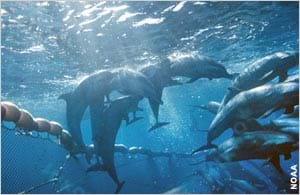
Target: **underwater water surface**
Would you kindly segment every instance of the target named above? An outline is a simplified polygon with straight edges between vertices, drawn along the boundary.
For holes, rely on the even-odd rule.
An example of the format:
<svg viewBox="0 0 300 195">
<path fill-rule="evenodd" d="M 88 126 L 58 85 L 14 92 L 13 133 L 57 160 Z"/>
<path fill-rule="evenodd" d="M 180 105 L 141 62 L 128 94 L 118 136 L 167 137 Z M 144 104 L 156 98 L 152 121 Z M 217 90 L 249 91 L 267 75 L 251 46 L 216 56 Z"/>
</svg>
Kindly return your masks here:
<svg viewBox="0 0 300 195">
<path fill-rule="evenodd" d="M 21 2 L 1 1 L 1 101 L 10 101 L 27 110 L 35 116 L 59 122 L 67 129 L 66 118 L 66 106 L 64 101 L 57 99 L 60 95 L 74 89 L 82 79 L 98 70 L 109 67 L 126 67 L 136 69 L 140 67 L 159 63 L 166 57 L 170 58 L 198 53 L 209 57 L 224 65 L 230 73 L 239 73 L 253 62 L 267 55 L 280 51 L 299 51 L 299 19 L 298 2 L 178 2 L 166 1 L 162 2 L 90 1 L 67 2 L 61 1 Z M 283 183 L 278 172 L 270 165 L 263 166 L 264 160 L 252 160 L 235 163 L 222 164 L 210 162 L 194 166 L 189 165 L 201 158 L 201 154 L 193 158 L 149 158 L 139 155 L 129 155 L 115 154 L 115 161 L 119 177 L 126 182 L 121 193 L 280 193 Z M 152 132 L 146 131 L 155 122 L 148 103 L 145 99 L 139 104 L 145 111 L 138 114 L 145 118 L 127 127 L 123 122 L 115 143 L 147 148 L 156 151 L 171 151 L 183 153 L 190 153 L 196 148 L 206 142 L 206 133 L 198 130 L 206 130 L 215 116 L 207 111 L 190 107 L 190 105 L 205 104 L 210 101 L 221 101 L 231 83 L 228 79 L 201 79 L 193 83 L 182 86 L 174 86 L 165 89 L 162 98 L 164 102 L 160 110 L 160 120 L 170 122 L 170 124 Z M 1 130 L 2 149 L 1 158 L 1 193 L 19 193 L 52 178 L 66 158 L 67 152 L 53 143 L 40 139 L 17 135 L 14 131 Z M 85 173 L 87 165 L 84 156 L 77 159 L 69 161 L 56 186 L 49 184 L 35 190 L 30 193 L 114 193 L 115 184 L 106 173 Z M 85 143 L 92 144 L 89 120 L 89 114 L 85 113 L 81 126 Z M 290 166 L 298 162 L 299 155 L 297 150 L 289 161 L 283 161 L 282 166 L 286 172 L 290 172 Z M 222 188 L 225 179 L 231 177 L 243 181 L 226 190 Z M 232 135 L 232 131 L 228 130 L 216 142 L 220 143 Z M 273 117 L 281 115 L 276 112 Z"/>
</svg>

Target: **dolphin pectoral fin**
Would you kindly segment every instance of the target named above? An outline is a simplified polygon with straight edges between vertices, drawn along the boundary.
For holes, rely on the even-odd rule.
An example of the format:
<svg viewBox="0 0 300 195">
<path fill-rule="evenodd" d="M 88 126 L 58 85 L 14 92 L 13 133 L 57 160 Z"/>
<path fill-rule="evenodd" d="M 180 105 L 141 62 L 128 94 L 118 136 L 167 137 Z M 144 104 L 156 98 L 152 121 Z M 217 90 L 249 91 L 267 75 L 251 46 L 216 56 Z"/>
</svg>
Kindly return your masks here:
<svg viewBox="0 0 300 195">
<path fill-rule="evenodd" d="M 279 173 L 283 174 L 283 170 L 280 164 L 280 159 L 279 155 L 274 155 L 269 161 L 276 169 Z"/>
<path fill-rule="evenodd" d="M 240 93 L 242 90 L 238 88 L 234 87 L 228 87 L 228 90 L 233 92 L 236 93 Z"/>
<path fill-rule="evenodd" d="M 118 194 L 121 190 L 123 186 L 125 183 L 125 181 L 121 182 L 117 185 L 116 191 L 115 189 L 115 194 Z"/>
<path fill-rule="evenodd" d="M 194 155 L 194 154 L 199 152 L 202 151 L 214 148 L 218 148 L 218 146 L 210 143 L 206 144 L 208 145 L 204 145 L 193 151 L 191 154 Z"/>
<path fill-rule="evenodd" d="M 288 74 L 285 70 L 283 73 L 282 71 L 279 75 L 279 82 L 281 82 L 285 81 L 288 77 Z"/>
<path fill-rule="evenodd" d="M 140 120 L 144 119 L 144 117 L 135 117 L 135 118 L 128 122 L 128 125 L 132 124 Z"/>
<path fill-rule="evenodd" d="M 287 160 L 291 159 L 291 153 L 289 152 L 284 154 L 284 159 Z"/>
<path fill-rule="evenodd" d="M 191 78 L 190 80 L 185 83 L 188 84 L 195 82 L 195 81 L 199 79 L 195 77 L 196 78 Z"/>
<path fill-rule="evenodd" d="M 279 173 L 283 174 L 283 170 L 280 164 L 280 156 L 277 154 L 275 155 L 265 162 L 263 165 L 264 166 L 270 163 L 272 164 Z"/>
<path fill-rule="evenodd" d="M 151 127 L 148 131 L 149 132 L 153 131 L 154 130 L 164 126 L 170 124 L 170 122 L 159 122 L 157 123 Z"/>
</svg>

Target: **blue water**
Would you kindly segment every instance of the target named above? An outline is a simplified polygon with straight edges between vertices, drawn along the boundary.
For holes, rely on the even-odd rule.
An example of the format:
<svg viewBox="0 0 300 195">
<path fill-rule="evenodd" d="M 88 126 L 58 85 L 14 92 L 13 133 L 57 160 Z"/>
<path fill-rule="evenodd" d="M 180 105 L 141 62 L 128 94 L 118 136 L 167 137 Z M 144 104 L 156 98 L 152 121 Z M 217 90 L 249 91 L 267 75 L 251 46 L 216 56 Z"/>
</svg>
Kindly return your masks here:
<svg viewBox="0 0 300 195">
<path fill-rule="evenodd" d="M 125 67 L 135 68 L 150 64 L 155 64 L 165 57 L 185 55 L 196 52 L 208 56 L 225 65 L 230 72 L 239 72 L 256 60 L 277 51 L 297 51 L 299 46 L 298 2 L 142 2 L 3 2 L 1 4 L 1 76 L 1 100 L 12 101 L 20 107 L 29 110 L 35 117 L 42 117 L 60 122 L 66 129 L 65 103 L 57 99 L 59 95 L 75 88 L 81 78 L 105 67 Z M 206 80 L 201 79 L 194 83 L 178 87 L 166 88 L 163 95 L 164 104 L 160 111 L 160 121 L 170 121 L 171 124 L 151 133 L 146 131 L 155 122 L 147 102 L 142 100 L 141 105 L 145 110 L 141 115 L 146 119 L 127 127 L 122 125 L 116 141 L 129 146 L 141 146 L 156 151 L 165 151 L 190 152 L 207 141 L 205 134 L 195 130 L 208 128 L 214 116 L 205 111 L 191 109 L 188 104 L 204 104 L 212 100 L 220 102 L 231 82 L 225 79 Z M 127 182 L 121 193 L 161 193 L 171 190 L 178 193 L 210 193 L 214 192 L 203 175 L 186 177 L 202 167 L 213 179 L 220 180 L 231 172 L 213 171 L 217 166 L 213 164 L 198 166 L 190 166 L 190 159 L 172 159 L 162 158 L 148 159 L 138 155 L 129 157 L 116 154 L 116 161 L 119 177 Z M 2 193 L 18 193 L 51 178 L 65 159 L 66 151 L 52 143 L 17 135 L 13 132 L 2 131 L 2 172 L 1 183 Z M 86 163 L 83 157 L 78 162 L 70 161 L 59 183 L 60 193 L 113 193 L 115 186 L 106 173 L 85 174 Z M 262 167 L 270 177 L 258 172 L 249 162 L 243 162 L 242 166 L 267 182 L 268 186 L 264 189 L 256 192 L 278 192 L 274 180 L 279 177 L 273 167 L 269 166 Z M 88 113 L 82 123 L 85 143 L 91 143 L 91 136 Z M 56 193 L 52 185 L 48 185 L 32 192 L 35 193 Z M 297 151 L 291 160 L 284 162 L 283 167 L 289 172 L 289 166 L 299 160 Z M 229 129 L 217 142 L 222 142 L 232 133 Z M 260 166 L 264 161 L 251 161 Z M 232 188 L 232 193 L 239 193 Z"/>
</svg>

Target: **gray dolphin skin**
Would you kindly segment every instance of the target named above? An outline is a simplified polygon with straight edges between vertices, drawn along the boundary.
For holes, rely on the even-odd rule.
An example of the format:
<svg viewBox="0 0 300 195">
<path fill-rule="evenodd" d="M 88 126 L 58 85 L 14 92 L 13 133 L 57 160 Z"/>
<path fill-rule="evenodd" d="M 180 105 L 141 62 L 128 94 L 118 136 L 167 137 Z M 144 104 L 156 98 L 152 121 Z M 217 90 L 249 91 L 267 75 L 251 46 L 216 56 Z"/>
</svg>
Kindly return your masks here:
<svg viewBox="0 0 300 195">
<path fill-rule="evenodd" d="M 212 122 L 209 128 L 207 139 L 207 145 L 201 147 L 195 150 L 193 153 L 213 147 L 217 147 L 211 143 L 214 139 L 220 136 L 225 130 L 234 126 L 239 122 L 245 122 L 247 125 L 247 121 L 253 119 L 260 117 L 267 112 L 272 112 L 284 108 L 288 110 L 292 109 L 294 106 L 299 104 L 299 83 L 290 82 L 285 82 L 283 83 L 266 85 L 254 88 L 250 90 L 242 92 L 237 95 L 228 102 L 224 107 L 216 116 Z"/>
<path fill-rule="evenodd" d="M 298 149 L 298 139 L 296 139 L 292 136 L 284 133 L 272 131 L 256 131 L 252 132 L 246 132 L 240 136 L 234 137 L 231 138 L 219 145 L 217 149 L 213 149 L 209 150 L 206 156 L 206 161 L 228 162 L 239 161 L 253 159 L 264 159 L 269 160 L 279 172 L 282 172 L 282 169 L 280 165 L 280 161 L 279 156 L 284 155 L 286 159 L 289 159 L 290 153 Z"/>
<path fill-rule="evenodd" d="M 234 122 L 241 121 L 253 118 L 257 118 L 261 116 L 265 113 L 270 110 L 277 110 L 283 108 L 290 108 L 290 107 L 298 104 L 299 92 L 299 83 L 278 83 L 280 84 L 275 84 L 260 86 L 244 92 L 240 93 L 227 103 L 223 109 L 218 113 L 213 121 L 210 126 L 207 141 L 209 143 L 216 138 L 227 129 L 233 126 Z"/>
<path fill-rule="evenodd" d="M 140 71 L 153 83 L 153 84 L 160 99 L 161 99 L 163 91 L 163 88 L 177 85 L 181 85 L 181 83 L 177 81 L 172 79 L 170 74 L 168 73 L 166 69 L 156 65 L 151 65 L 143 67 Z M 149 103 L 151 107 L 152 112 L 155 118 L 155 125 L 151 127 L 148 131 L 152 131 L 158 128 L 166 125 L 170 123 L 168 122 L 158 122 L 159 110 L 160 104 L 157 102 L 151 99 L 149 99 Z"/>
<path fill-rule="evenodd" d="M 94 150 L 96 154 L 100 156 L 102 160 L 102 163 L 98 163 L 88 168 L 87 172 L 94 171 L 106 171 L 114 181 L 117 185 L 116 194 L 120 191 L 124 183 L 119 180 L 116 170 L 114 160 L 115 144 L 116 136 L 120 127 L 122 121 L 128 117 L 128 114 L 136 109 L 140 100 L 140 97 L 127 96 L 126 97 L 122 97 L 115 100 L 106 108 L 105 108 L 102 116 L 106 119 L 104 120 L 100 120 L 95 127 L 99 128 L 97 133 L 94 129 L 93 134 Z"/>
<path fill-rule="evenodd" d="M 143 97 L 146 97 L 152 100 L 161 104 L 162 102 L 153 85 L 144 75 L 136 71 L 130 69 L 124 68 L 120 68 L 111 70 L 109 69 L 99 71 L 91 75 L 82 81 L 80 83 L 73 92 L 61 95 L 58 99 L 64 99 L 67 104 L 67 123 L 71 134 L 77 145 L 84 150 L 84 144 L 81 131 L 80 125 L 84 112 L 89 105 L 90 107 L 91 121 L 91 125 L 93 128 L 95 121 L 93 119 L 101 117 L 101 114 L 103 110 L 104 96 L 109 96 L 110 92 L 114 90 L 118 90 L 123 92 L 127 94 L 131 94 Z"/>
<path fill-rule="evenodd" d="M 188 55 L 175 59 L 170 59 L 171 66 L 170 67 L 171 72 L 172 76 L 180 76 L 190 78 L 189 82 L 187 83 L 191 83 L 201 78 L 206 78 L 210 79 L 221 78 L 234 79 L 236 75 L 237 74 L 229 74 L 226 69 L 223 65 L 206 56 L 201 55 L 197 54 L 191 54 L 193 55 Z"/>
<path fill-rule="evenodd" d="M 221 106 L 219 110 L 223 108 L 228 101 L 240 92 L 246 90 L 262 85 L 270 81 L 279 76 L 281 82 L 287 78 L 287 71 L 293 67 L 296 67 L 299 63 L 299 52 L 288 53 L 284 52 L 278 52 L 267 56 L 256 61 L 248 67 L 235 78 L 227 94 L 223 98 Z"/>
<path fill-rule="evenodd" d="M 255 183 L 252 183 L 245 179 L 240 179 L 226 178 L 226 182 L 225 184 L 229 189 L 233 189 L 234 192 L 237 193 L 256 194 L 259 190 L 260 192 L 265 189 L 266 189 L 266 186 L 264 185 L 259 184 Z"/>
<path fill-rule="evenodd" d="M 79 84 L 73 92 L 67 93 L 60 96 L 59 99 L 64 99 L 66 102 L 66 111 L 67 123 L 69 131 L 78 147 L 84 150 L 85 146 L 83 140 L 80 126 L 81 120 L 86 109 L 89 105 L 94 104 L 98 104 L 98 102 L 104 102 L 104 96 L 110 93 L 113 89 L 117 88 L 111 83 L 113 79 L 113 74 L 108 70 L 101 70 L 91 75 L 79 83 Z"/>
<path fill-rule="evenodd" d="M 288 76 L 286 80 L 284 81 L 287 82 L 299 82 L 299 73 L 297 74 L 295 74 Z"/>
<path fill-rule="evenodd" d="M 138 71 L 126 68 L 120 68 L 116 69 L 113 69 L 112 72 L 118 75 L 117 76 L 116 82 L 120 89 L 119 91 L 124 94 L 145 97 L 154 101 L 160 104 L 163 104 L 159 93 L 157 93 L 155 87 L 151 81 L 143 74 Z"/>
<path fill-rule="evenodd" d="M 300 107 L 296 106 L 293 113 L 289 114 L 284 114 L 279 117 L 276 119 L 271 120 L 268 124 L 263 125 L 263 129 L 266 130 L 270 130 L 277 131 L 289 134 L 297 138 L 299 137 L 299 117 L 298 119 L 299 113 L 299 108 Z"/>
<path fill-rule="evenodd" d="M 218 111 L 220 107 L 221 103 L 219 102 L 213 101 L 209 101 L 207 104 L 197 105 L 192 106 L 198 108 L 205 110 L 206 110 L 211 113 L 213 114 L 217 114 Z"/>
</svg>

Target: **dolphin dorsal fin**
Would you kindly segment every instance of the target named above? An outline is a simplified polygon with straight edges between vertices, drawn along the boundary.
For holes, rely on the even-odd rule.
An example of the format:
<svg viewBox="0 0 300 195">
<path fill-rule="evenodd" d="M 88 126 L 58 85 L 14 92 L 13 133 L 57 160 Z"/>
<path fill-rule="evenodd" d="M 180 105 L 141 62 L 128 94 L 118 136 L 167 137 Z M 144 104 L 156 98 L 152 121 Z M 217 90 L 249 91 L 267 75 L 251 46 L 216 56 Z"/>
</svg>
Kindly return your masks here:
<svg viewBox="0 0 300 195">
<path fill-rule="evenodd" d="M 66 101 L 67 103 L 70 98 L 72 94 L 73 93 L 69 92 L 67 93 L 61 94 L 58 98 L 58 99 L 62 99 Z"/>
</svg>

